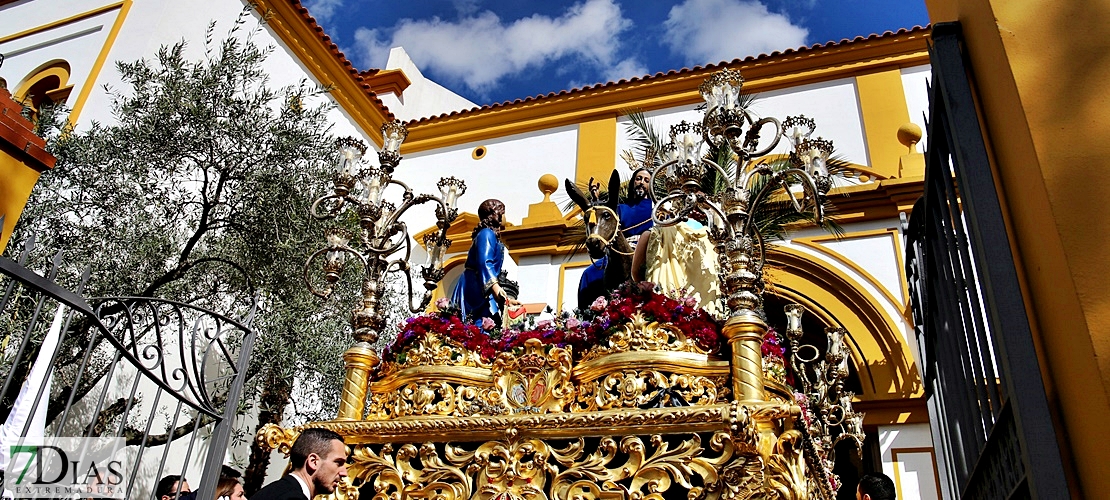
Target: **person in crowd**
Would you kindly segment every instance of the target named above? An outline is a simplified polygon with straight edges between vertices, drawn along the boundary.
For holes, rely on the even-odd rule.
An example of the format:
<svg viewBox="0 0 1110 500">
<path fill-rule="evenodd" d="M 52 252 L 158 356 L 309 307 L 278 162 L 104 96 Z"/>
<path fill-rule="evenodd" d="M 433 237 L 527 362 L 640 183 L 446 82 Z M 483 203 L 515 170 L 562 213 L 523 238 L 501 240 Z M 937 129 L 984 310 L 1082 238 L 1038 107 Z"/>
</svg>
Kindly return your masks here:
<svg viewBox="0 0 1110 500">
<path fill-rule="evenodd" d="M 895 485 L 891 478 L 882 473 L 868 473 L 861 476 L 857 487 L 856 496 L 856 500 L 896 500 L 896 492 Z"/>
<path fill-rule="evenodd" d="M 156 486 L 154 498 L 161 500 L 173 500 L 182 494 L 191 492 L 188 482 L 181 476 L 177 475 L 167 475 L 159 480 Z"/>
<path fill-rule="evenodd" d="M 505 210 L 504 203 L 495 199 L 489 199 L 482 202 L 478 209 L 479 222 L 472 233 L 472 244 L 468 252 L 464 270 L 457 283 L 450 301 L 459 307 L 463 316 L 477 322 L 481 322 L 483 318 L 489 318 L 497 325 L 501 325 L 503 321 L 502 314 L 506 307 L 520 304 L 509 296 L 499 283 L 505 256 L 505 248 L 500 238 Z"/>
<path fill-rule="evenodd" d="M 244 487 L 238 478 L 228 476 L 221 473 L 221 477 L 217 484 L 214 500 L 247 500 L 245 494 Z"/>
<path fill-rule="evenodd" d="M 290 465 L 292 469 L 290 473 L 264 487 L 251 497 L 255 500 L 309 500 L 320 494 L 329 494 L 334 492 L 342 478 L 347 476 L 347 453 L 342 437 L 333 431 L 325 429 L 311 428 L 303 431 L 290 449 Z"/>
<path fill-rule="evenodd" d="M 226 465 L 222 465 L 221 472 L 221 478 L 226 477 L 237 479 L 241 479 L 243 474 L 239 471 L 231 467 Z"/>
</svg>

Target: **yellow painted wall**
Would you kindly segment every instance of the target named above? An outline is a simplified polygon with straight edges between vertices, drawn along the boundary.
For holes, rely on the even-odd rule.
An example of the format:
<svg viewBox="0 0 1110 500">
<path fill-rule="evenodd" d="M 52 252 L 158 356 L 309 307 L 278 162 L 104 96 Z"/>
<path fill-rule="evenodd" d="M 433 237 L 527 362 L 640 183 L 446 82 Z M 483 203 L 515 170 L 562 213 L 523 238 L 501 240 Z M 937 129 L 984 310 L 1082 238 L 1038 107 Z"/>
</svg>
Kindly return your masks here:
<svg viewBox="0 0 1110 500">
<path fill-rule="evenodd" d="M 606 184 L 615 166 L 616 152 L 616 115 L 582 122 L 578 128 L 576 182 L 581 185 L 585 185 L 591 177 L 602 184 Z"/>
<path fill-rule="evenodd" d="M 887 178 L 899 176 L 899 160 L 907 149 L 897 139 L 897 129 L 910 120 L 899 68 L 894 68 L 882 71 L 860 75 L 855 77 L 861 115 L 863 122 L 871 170 Z"/>
<path fill-rule="evenodd" d="M 962 24 L 988 140 L 1010 224 L 1030 315 L 1042 358 L 1050 401 L 1060 413 L 1062 439 L 1081 497 L 1101 498 L 1110 490 L 1110 424 L 1110 288 L 1105 281 L 1110 274 L 1110 219 L 1104 204 L 1110 197 L 1110 142 L 1107 138 L 1110 120 L 1110 3 L 1085 0 L 926 0 L 932 22 L 958 20 Z"/>
<path fill-rule="evenodd" d="M 0 202 L 0 215 L 5 215 L 4 225 L 0 234 L 0 253 L 4 252 L 12 231 L 18 218 L 22 211 L 40 174 L 41 173 L 13 156 L 7 147 L 0 149 Z"/>
</svg>

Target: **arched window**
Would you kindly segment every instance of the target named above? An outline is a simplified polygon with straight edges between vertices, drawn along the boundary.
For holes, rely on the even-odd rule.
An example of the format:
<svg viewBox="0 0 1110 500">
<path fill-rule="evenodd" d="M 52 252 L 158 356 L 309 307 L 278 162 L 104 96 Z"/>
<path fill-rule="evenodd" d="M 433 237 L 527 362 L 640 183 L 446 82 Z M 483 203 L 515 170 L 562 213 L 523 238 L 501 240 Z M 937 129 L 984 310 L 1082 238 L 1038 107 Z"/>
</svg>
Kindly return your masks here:
<svg viewBox="0 0 1110 500">
<path fill-rule="evenodd" d="M 15 100 L 31 109 L 32 115 L 36 115 L 44 104 L 51 103 L 65 103 L 71 93 L 73 85 L 68 82 L 70 75 L 70 64 L 63 60 L 53 60 L 42 65 L 25 77 L 17 87 L 14 93 Z"/>
</svg>

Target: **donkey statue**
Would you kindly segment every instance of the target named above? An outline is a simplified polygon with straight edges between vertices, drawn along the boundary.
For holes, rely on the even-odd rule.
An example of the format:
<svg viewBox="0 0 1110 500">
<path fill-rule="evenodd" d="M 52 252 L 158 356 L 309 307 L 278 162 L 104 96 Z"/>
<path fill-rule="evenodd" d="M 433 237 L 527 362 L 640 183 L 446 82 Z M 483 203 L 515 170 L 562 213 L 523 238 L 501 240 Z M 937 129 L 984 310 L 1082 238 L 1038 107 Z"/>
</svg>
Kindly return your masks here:
<svg viewBox="0 0 1110 500">
<path fill-rule="evenodd" d="M 582 211 L 586 234 L 585 246 L 592 257 L 598 257 L 604 255 L 607 259 L 602 286 L 593 285 L 579 295 L 579 308 L 588 307 L 596 298 L 616 289 L 623 283 L 630 279 L 634 250 L 622 233 L 618 209 L 620 186 L 621 182 L 617 172 L 613 171 L 608 184 L 608 198 L 604 203 L 591 201 L 571 180 L 565 179 L 565 186 L 570 197 Z"/>
</svg>

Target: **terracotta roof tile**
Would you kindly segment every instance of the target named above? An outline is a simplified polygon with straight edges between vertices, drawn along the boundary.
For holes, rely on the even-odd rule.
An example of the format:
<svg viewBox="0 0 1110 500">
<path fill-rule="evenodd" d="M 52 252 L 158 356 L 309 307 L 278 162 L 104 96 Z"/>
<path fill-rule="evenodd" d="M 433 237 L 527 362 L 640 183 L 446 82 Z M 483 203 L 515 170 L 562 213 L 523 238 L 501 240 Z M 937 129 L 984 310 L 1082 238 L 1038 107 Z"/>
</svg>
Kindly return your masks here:
<svg viewBox="0 0 1110 500">
<path fill-rule="evenodd" d="M 365 78 L 380 70 L 374 69 L 360 72 L 332 40 L 331 38 L 310 14 L 307 8 L 303 6 L 299 0 L 287 0 L 300 15 L 312 31 L 316 33 L 318 37 L 328 50 L 347 71 L 360 86 L 373 103 L 381 110 L 388 120 L 395 119 L 394 115 L 365 81 Z"/>
<path fill-rule="evenodd" d="M 648 81 L 653 79 L 727 66 L 731 64 L 756 61 L 784 55 L 829 48 L 847 44 L 864 42 L 903 34 L 925 32 L 931 27 L 927 25 L 910 28 L 903 28 L 896 31 L 887 31 L 881 34 L 872 34 L 868 36 L 858 36 L 851 39 L 846 38 L 839 41 L 832 41 L 794 48 L 786 49 L 756 56 L 749 56 L 721 62 L 714 64 L 701 65 L 636 77 L 625 80 L 587 85 L 577 88 L 533 96 L 456 111 L 418 119 L 408 122 L 411 124 L 427 122 L 480 111 L 491 110 L 521 104 L 553 97 L 574 94 L 628 83 Z"/>
<path fill-rule="evenodd" d="M 56 158 L 44 149 L 46 144 L 44 140 L 33 133 L 33 123 L 21 115 L 22 107 L 19 103 L 15 102 L 8 90 L 0 88 L 0 142 L 7 143 L 21 156 L 20 160 L 41 171 L 55 166 Z"/>
</svg>

